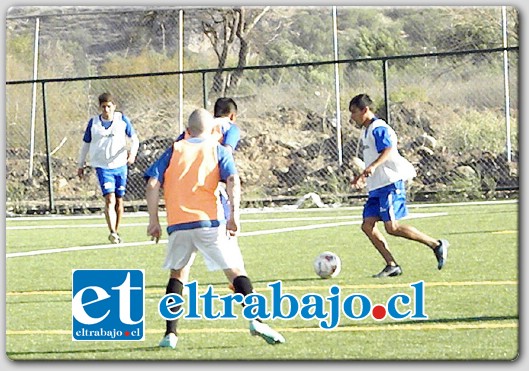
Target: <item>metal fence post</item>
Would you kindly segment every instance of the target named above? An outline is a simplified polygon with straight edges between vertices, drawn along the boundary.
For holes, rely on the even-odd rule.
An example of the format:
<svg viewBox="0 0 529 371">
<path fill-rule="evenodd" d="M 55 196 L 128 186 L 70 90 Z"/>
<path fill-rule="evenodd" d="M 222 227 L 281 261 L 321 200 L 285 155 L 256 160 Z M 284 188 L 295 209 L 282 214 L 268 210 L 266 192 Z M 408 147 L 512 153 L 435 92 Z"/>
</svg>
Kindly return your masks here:
<svg viewBox="0 0 529 371">
<path fill-rule="evenodd" d="M 49 137 L 49 132 L 47 122 L 46 96 L 45 89 L 45 82 L 42 82 L 42 88 L 43 110 L 43 115 L 44 129 L 46 148 L 47 169 L 48 175 L 48 183 L 49 205 L 49 211 L 53 212 L 55 208 L 54 202 L 53 187 L 53 180 L 51 164 L 51 159 Z"/>
<path fill-rule="evenodd" d="M 29 173 L 29 178 L 33 177 L 34 158 L 35 144 L 35 124 L 36 110 L 37 88 L 37 82 L 34 82 L 32 88 L 32 97 L 31 118 L 30 141 Z M 36 80 L 38 76 L 38 55 L 40 23 L 40 19 L 37 17 L 35 20 L 34 52 L 33 71 L 33 79 Z"/>
<path fill-rule="evenodd" d="M 388 62 L 387 58 L 382 60 L 383 64 L 383 73 L 384 93 L 384 97 L 386 113 L 386 121 L 388 125 L 391 125 L 390 113 L 389 104 L 389 98 L 388 81 L 387 70 Z"/>
<path fill-rule="evenodd" d="M 339 67 L 338 63 L 334 63 L 335 85 L 336 114 L 336 130 L 337 132 L 336 137 L 337 141 L 338 161 L 338 166 L 341 167 L 343 163 L 343 149 L 342 140 L 341 117 L 340 94 L 340 86 Z M 333 24 L 333 41 L 334 61 L 336 62 L 338 59 L 338 49 L 337 26 L 337 11 L 336 6 L 332 6 Z"/>
<path fill-rule="evenodd" d="M 505 102 L 505 112 L 506 134 L 506 148 L 507 160 L 510 164 L 511 160 L 512 147 L 511 143 L 510 120 L 510 103 L 509 80 L 509 67 L 508 54 L 507 50 L 503 50 L 503 62 L 504 80 Z M 507 48 L 508 44 L 507 31 L 507 22 L 506 7 L 502 5 L 502 15 L 503 47 Z"/>
<path fill-rule="evenodd" d="M 206 72 L 203 72 L 202 75 L 202 81 L 203 99 L 203 106 L 206 110 L 207 108 L 208 95 L 207 90 L 207 77 Z"/>
</svg>

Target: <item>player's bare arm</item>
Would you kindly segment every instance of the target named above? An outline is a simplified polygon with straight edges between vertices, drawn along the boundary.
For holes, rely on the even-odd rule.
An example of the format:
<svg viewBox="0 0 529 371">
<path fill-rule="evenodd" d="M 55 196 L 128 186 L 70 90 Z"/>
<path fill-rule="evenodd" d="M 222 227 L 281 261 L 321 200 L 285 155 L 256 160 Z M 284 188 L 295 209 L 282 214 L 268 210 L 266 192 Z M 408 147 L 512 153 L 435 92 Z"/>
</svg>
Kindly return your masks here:
<svg viewBox="0 0 529 371">
<path fill-rule="evenodd" d="M 363 172 L 355 176 L 351 182 L 352 187 L 356 189 L 361 189 L 365 187 L 365 175 Z"/>
<path fill-rule="evenodd" d="M 149 217 L 149 224 L 147 230 L 147 235 L 152 237 L 150 239 L 158 243 L 161 236 L 161 227 L 159 221 L 158 211 L 159 201 L 159 192 L 161 184 L 156 178 L 151 178 L 147 181 L 146 190 L 146 198 Z"/>
<path fill-rule="evenodd" d="M 128 156 L 127 161 L 128 164 L 131 165 L 134 163 L 139 149 L 139 139 L 138 137 L 135 133 L 131 138 L 132 143 L 131 144 L 131 149 Z"/>
<path fill-rule="evenodd" d="M 240 208 L 241 190 L 240 179 L 237 174 L 233 174 L 228 177 L 226 181 L 226 189 L 230 206 L 230 216 L 227 222 L 227 229 L 229 234 L 233 236 L 237 234 L 240 229 Z"/>
<path fill-rule="evenodd" d="M 78 168 L 77 173 L 78 177 L 82 180 L 84 177 L 84 168 L 86 157 L 88 153 L 90 147 L 90 143 L 83 142 L 83 144 L 81 147 L 78 160 Z"/>
</svg>

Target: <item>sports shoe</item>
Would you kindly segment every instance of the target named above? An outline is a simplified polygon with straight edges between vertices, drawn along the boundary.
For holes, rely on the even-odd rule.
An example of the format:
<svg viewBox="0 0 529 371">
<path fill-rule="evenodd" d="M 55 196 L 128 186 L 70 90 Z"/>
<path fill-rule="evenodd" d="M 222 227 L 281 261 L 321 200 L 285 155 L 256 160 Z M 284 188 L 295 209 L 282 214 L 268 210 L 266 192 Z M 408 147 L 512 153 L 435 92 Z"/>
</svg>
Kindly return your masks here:
<svg viewBox="0 0 529 371">
<path fill-rule="evenodd" d="M 249 328 L 251 336 L 259 336 L 265 340 L 269 344 L 274 345 L 280 343 L 285 343 L 285 338 L 279 333 L 266 324 L 260 322 L 256 320 L 251 320 Z"/>
<path fill-rule="evenodd" d="M 402 274 L 402 269 L 397 265 L 395 266 L 387 265 L 382 271 L 375 275 L 373 275 L 374 278 L 378 278 L 389 277 L 398 276 Z"/>
<path fill-rule="evenodd" d="M 175 349 L 178 341 L 178 337 L 174 333 L 170 333 L 167 335 L 160 341 L 159 346 L 166 348 L 164 347 Z"/>
<path fill-rule="evenodd" d="M 117 233 L 113 232 L 112 234 L 111 232 L 108 238 L 109 240 L 112 244 L 118 244 L 122 242 L 121 238 Z"/>
<path fill-rule="evenodd" d="M 445 264 L 447 258 L 449 243 L 447 240 L 439 240 L 439 244 L 434 250 L 435 255 L 438 262 L 438 269 L 441 270 Z"/>
</svg>

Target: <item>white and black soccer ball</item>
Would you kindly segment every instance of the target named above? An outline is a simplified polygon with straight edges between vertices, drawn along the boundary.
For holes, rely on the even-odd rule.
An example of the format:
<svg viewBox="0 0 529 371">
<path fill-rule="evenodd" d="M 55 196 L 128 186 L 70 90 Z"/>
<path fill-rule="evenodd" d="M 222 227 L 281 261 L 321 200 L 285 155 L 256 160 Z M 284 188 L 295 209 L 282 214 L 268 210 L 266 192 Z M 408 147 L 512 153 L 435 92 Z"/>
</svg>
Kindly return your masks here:
<svg viewBox="0 0 529 371">
<path fill-rule="evenodd" d="M 315 272 L 318 276 L 324 279 L 336 277 L 340 273 L 341 269 L 341 261 L 338 255 L 334 253 L 329 251 L 325 251 L 318 255 L 315 259 L 313 264 Z"/>
</svg>

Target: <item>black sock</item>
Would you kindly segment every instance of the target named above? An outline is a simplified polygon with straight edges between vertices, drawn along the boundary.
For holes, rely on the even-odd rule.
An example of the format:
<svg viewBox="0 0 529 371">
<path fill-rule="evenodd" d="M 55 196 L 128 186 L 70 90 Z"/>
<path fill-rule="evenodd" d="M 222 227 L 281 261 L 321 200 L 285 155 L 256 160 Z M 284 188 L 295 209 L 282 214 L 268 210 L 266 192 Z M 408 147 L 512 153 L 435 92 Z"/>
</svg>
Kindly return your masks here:
<svg viewBox="0 0 529 371">
<path fill-rule="evenodd" d="M 175 294 L 182 295 L 183 290 L 183 286 L 182 282 L 175 278 L 170 278 L 167 285 L 166 290 L 166 294 Z M 169 333 L 173 333 L 177 334 L 177 320 L 166 320 L 166 331 L 165 335 L 168 335 Z M 175 313 L 179 310 L 181 306 L 176 306 L 178 307 L 170 308 L 171 312 Z"/>
<path fill-rule="evenodd" d="M 244 296 L 245 296 L 253 292 L 253 287 L 251 282 L 249 278 L 245 276 L 238 276 L 233 280 L 233 284 L 235 293 L 240 293 Z"/>
<path fill-rule="evenodd" d="M 234 279 L 233 284 L 235 293 L 239 293 L 245 296 L 253 292 L 253 286 L 249 278 L 245 276 L 238 276 Z M 262 320 L 258 318 L 255 319 L 259 322 L 262 322 Z M 244 307 L 244 304 L 241 305 Z"/>
</svg>

